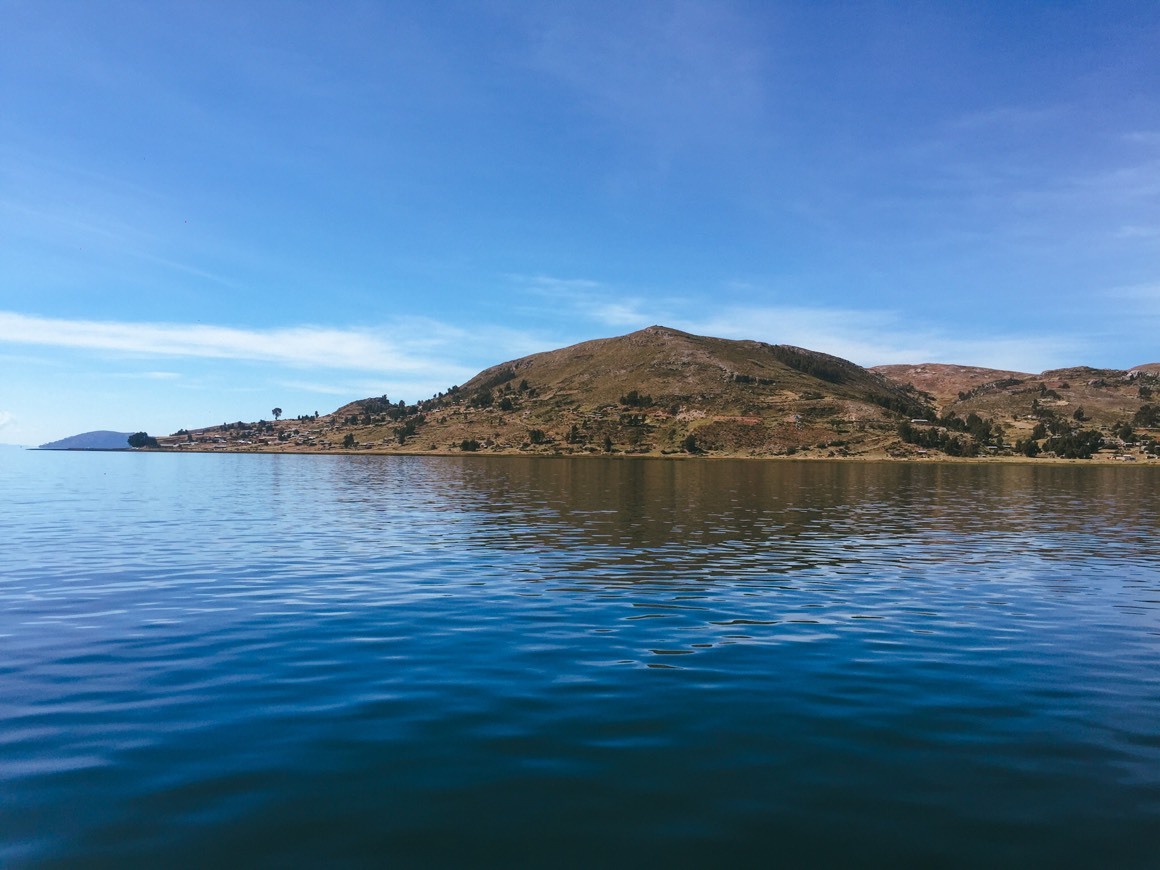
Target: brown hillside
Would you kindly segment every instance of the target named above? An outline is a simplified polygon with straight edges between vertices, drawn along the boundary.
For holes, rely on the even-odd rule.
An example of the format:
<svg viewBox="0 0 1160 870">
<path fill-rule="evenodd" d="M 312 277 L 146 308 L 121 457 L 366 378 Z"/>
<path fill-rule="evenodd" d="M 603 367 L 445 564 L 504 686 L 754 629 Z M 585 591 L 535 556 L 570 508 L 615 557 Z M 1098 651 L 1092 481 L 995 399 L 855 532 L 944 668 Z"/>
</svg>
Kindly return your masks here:
<svg viewBox="0 0 1160 870">
<path fill-rule="evenodd" d="M 834 441 L 856 429 L 863 441 L 868 431 L 892 427 L 893 410 L 919 414 L 925 410 L 914 394 L 846 360 L 796 347 L 702 337 L 657 325 L 628 335 L 590 341 L 487 368 L 456 391 L 450 409 L 446 404 L 429 415 L 423 435 L 448 444 L 468 437 L 500 449 L 596 451 L 610 441 L 614 448 L 646 453 L 681 449 L 691 434 L 702 448 L 730 452 L 776 453 Z"/>
<path fill-rule="evenodd" d="M 910 384 L 916 389 L 932 396 L 940 407 L 957 400 L 959 394 L 988 384 L 1011 379 L 1024 379 L 1034 377 L 1027 373 L 970 366 L 947 364 L 927 363 L 918 365 L 901 364 L 876 366 L 871 369 L 900 384 Z"/>
<path fill-rule="evenodd" d="M 950 365 L 929 364 L 920 366 L 880 366 L 873 369 L 900 383 L 908 383 L 932 395 L 941 413 L 953 412 L 963 418 L 972 413 L 1005 424 L 1012 438 L 1023 438 L 1041 421 L 1052 415 L 1091 427 L 1106 427 L 1132 420 L 1143 404 L 1160 402 L 1160 364 L 1153 373 L 1148 366 L 1139 366 L 1132 370 L 1099 369 L 1085 366 L 1078 366 L 1049 370 L 1037 375 L 1009 371 Z"/>
</svg>

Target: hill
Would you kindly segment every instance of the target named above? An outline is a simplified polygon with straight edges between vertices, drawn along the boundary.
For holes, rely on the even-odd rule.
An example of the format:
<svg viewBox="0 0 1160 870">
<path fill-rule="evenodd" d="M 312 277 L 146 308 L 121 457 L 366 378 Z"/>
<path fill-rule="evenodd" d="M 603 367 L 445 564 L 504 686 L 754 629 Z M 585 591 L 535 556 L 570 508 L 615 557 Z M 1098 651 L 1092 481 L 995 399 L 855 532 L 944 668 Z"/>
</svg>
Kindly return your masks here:
<svg viewBox="0 0 1160 870">
<path fill-rule="evenodd" d="M 583 453 L 848 456 L 925 456 L 936 450 L 966 456 L 1011 452 L 1017 441 L 1062 435 L 1086 421 L 1107 427 L 1152 419 L 1138 414 L 1160 379 L 1156 374 L 1077 368 L 1034 375 L 974 367 L 933 364 L 865 369 L 847 360 L 799 347 L 698 336 L 659 325 L 626 335 L 590 341 L 493 365 L 465 383 L 410 405 L 380 396 L 354 401 L 327 415 L 286 420 L 228 424 L 161 439 L 163 448 L 314 451 L 338 449 L 396 453 L 485 452 L 537 454 Z"/>
<path fill-rule="evenodd" d="M 954 413 L 963 418 L 973 413 L 1009 424 L 1016 429 L 1033 429 L 1036 418 L 1046 412 L 1098 426 L 1110 427 L 1119 422 L 1132 419 L 1143 405 L 1160 399 L 1160 367 L 1139 366 L 1129 370 L 1103 369 L 1079 366 L 1050 370 L 1037 374 L 955 365 L 926 364 L 917 366 L 892 365 L 873 368 L 900 386 L 908 385 L 928 395 L 941 414 Z"/>
<path fill-rule="evenodd" d="M 52 442 L 40 445 L 39 449 L 52 450 L 114 450 L 129 449 L 127 438 L 132 433 L 126 433 L 103 430 L 97 430 L 72 436 Z"/>
<path fill-rule="evenodd" d="M 956 400 L 960 393 L 974 389 L 986 384 L 1004 380 L 1029 378 L 1034 376 L 1019 372 L 961 365 L 928 363 L 917 365 L 902 364 L 877 366 L 870 369 L 899 384 L 908 384 L 928 395 L 937 405 L 946 405 Z"/>
</svg>

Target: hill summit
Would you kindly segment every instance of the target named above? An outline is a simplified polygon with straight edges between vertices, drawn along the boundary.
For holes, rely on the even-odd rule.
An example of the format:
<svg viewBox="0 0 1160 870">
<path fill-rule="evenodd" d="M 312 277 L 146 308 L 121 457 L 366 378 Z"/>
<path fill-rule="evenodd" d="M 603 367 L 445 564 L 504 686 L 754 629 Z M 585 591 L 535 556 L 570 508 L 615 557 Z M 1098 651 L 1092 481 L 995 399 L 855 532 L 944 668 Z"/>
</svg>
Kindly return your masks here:
<svg viewBox="0 0 1160 870">
<path fill-rule="evenodd" d="M 797 347 L 699 336 L 662 326 L 653 326 L 624 336 L 595 340 L 514 360 L 486 369 L 454 392 L 466 411 L 484 412 L 494 431 L 485 434 L 484 445 L 525 446 L 565 444 L 589 450 L 605 449 L 608 441 L 626 451 L 648 452 L 683 449 L 691 435 L 700 450 L 775 453 L 833 438 L 833 431 L 891 422 L 895 412 L 918 415 L 927 411 L 917 392 L 837 357 Z M 455 419 L 436 412 L 435 422 Z"/>
</svg>

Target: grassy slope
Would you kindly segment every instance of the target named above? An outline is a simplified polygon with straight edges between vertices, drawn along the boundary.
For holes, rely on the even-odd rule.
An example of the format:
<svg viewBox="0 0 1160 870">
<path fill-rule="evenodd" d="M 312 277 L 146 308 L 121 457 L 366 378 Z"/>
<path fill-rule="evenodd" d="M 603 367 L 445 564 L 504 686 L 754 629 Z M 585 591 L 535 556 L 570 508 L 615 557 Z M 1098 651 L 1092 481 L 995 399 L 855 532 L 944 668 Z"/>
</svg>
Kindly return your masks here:
<svg viewBox="0 0 1160 870">
<path fill-rule="evenodd" d="M 882 366 L 874 369 L 900 382 L 905 382 L 932 395 L 941 414 L 953 411 L 963 418 L 972 412 L 1005 424 L 1013 438 L 1022 437 L 1034 427 L 1036 421 L 1031 419 L 1036 403 L 1061 417 L 1073 418 L 1077 410 L 1082 409 L 1085 426 L 1101 427 L 1130 419 L 1145 402 L 1160 403 L 1160 385 L 1150 365 L 1130 370 L 1110 370 L 1078 366 L 1032 374 L 972 367 L 929 364 L 922 366 Z M 1145 396 L 1149 389 L 1156 391 L 1152 397 Z"/>
</svg>

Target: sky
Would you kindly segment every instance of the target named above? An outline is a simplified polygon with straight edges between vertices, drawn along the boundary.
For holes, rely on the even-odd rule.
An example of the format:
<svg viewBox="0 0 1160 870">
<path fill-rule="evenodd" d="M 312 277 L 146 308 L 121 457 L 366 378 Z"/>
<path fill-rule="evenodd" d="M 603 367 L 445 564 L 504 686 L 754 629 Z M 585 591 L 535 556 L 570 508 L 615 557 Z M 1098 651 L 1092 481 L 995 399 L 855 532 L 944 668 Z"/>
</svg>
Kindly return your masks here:
<svg viewBox="0 0 1160 870">
<path fill-rule="evenodd" d="M 97 428 L 162 434 L 229 421 L 323 413 L 372 394 L 415 402 L 509 358 L 660 324 L 706 335 L 799 345 L 869 364 L 947 362 L 1035 372 L 1074 364 L 1122 368 L 1160 360 L 1160 5 L 1153 2 L 575 2 L 392 2 L 0 0 L 0 443 L 33 445 Z"/>
</svg>

